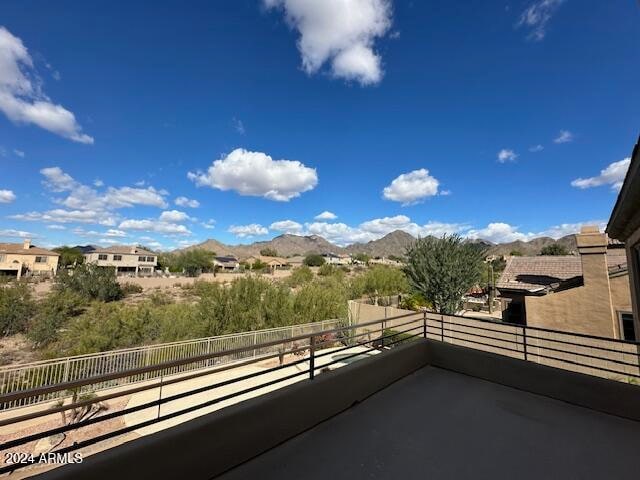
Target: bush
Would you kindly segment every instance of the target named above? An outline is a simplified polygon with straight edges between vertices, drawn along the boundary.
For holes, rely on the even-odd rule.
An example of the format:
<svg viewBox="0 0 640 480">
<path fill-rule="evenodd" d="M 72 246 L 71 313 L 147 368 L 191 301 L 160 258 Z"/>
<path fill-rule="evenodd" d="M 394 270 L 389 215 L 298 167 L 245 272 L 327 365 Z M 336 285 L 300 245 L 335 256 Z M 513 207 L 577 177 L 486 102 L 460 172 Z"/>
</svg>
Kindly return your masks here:
<svg viewBox="0 0 640 480">
<path fill-rule="evenodd" d="M 540 254 L 542 256 L 563 256 L 569 254 L 568 250 L 560 244 L 555 243 L 555 244 L 548 245 L 542 248 Z"/>
<path fill-rule="evenodd" d="M 287 279 L 286 282 L 289 286 L 294 288 L 309 282 L 313 280 L 314 276 L 313 273 L 309 267 L 305 265 L 294 269 L 291 274 Z"/>
<path fill-rule="evenodd" d="M 82 296 L 75 292 L 68 290 L 52 290 L 47 297 L 38 304 L 37 312 L 30 321 L 27 336 L 34 343 L 36 347 L 41 347 L 49 345 L 58 339 L 59 331 L 71 318 L 80 314 L 86 305 L 86 301 Z"/>
<path fill-rule="evenodd" d="M 121 284 L 121 289 L 123 293 L 123 295 L 138 294 L 143 292 L 143 288 L 141 285 L 134 283 L 128 282 L 124 282 L 126 283 Z"/>
<path fill-rule="evenodd" d="M 52 250 L 56 252 L 60 255 L 59 259 L 58 268 L 64 268 L 75 265 L 84 263 L 84 256 L 82 252 L 79 248 L 75 247 L 61 246 Z"/>
<path fill-rule="evenodd" d="M 0 334 L 5 335 L 9 335 L 25 331 L 29 319 L 32 315 L 35 309 L 35 304 L 32 298 L 31 290 L 29 286 L 26 282 L 12 282 L 0 286 Z"/>
<path fill-rule="evenodd" d="M 323 255 L 315 254 L 310 254 L 305 257 L 305 258 L 303 262 L 305 266 L 321 266 L 325 263 L 325 259 L 321 256 Z"/>
<path fill-rule="evenodd" d="M 320 267 L 318 271 L 318 275 L 323 276 L 328 276 L 333 274 L 338 270 L 333 265 L 325 263 L 321 266 Z"/>
<path fill-rule="evenodd" d="M 418 311 L 424 308 L 430 309 L 432 307 L 430 303 L 426 301 L 421 293 L 417 292 L 412 293 L 403 297 L 400 303 L 399 308 L 404 309 Z"/>
<path fill-rule="evenodd" d="M 347 314 L 347 291 L 344 285 L 332 276 L 325 279 L 306 284 L 295 294 L 294 310 L 298 323 L 314 322 L 323 320 L 341 318 L 346 318 Z"/>
<path fill-rule="evenodd" d="M 118 300 L 123 297 L 123 292 L 115 277 L 115 270 L 110 267 L 99 267 L 94 264 L 84 264 L 76 266 L 73 270 L 62 270 L 55 278 L 54 288 L 60 291 L 67 289 L 77 293 L 89 300 L 100 300 L 106 302 Z"/>
<path fill-rule="evenodd" d="M 278 252 L 273 248 L 267 247 L 260 250 L 260 255 L 265 256 L 273 257 L 277 257 L 278 256 Z"/>
<path fill-rule="evenodd" d="M 268 265 L 264 262 L 258 259 L 256 259 L 251 265 L 251 270 L 256 271 L 260 271 L 266 269 Z"/>
<path fill-rule="evenodd" d="M 369 296 L 371 303 L 378 304 L 382 297 L 387 297 L 392 295 L 396 295 L 408 291 L 408 284 L 405 276 L 403 272 L 396 268 L 379 265 L 377 265 L 362 275 L 362 284 L 363 293 Z"/>
</svg>

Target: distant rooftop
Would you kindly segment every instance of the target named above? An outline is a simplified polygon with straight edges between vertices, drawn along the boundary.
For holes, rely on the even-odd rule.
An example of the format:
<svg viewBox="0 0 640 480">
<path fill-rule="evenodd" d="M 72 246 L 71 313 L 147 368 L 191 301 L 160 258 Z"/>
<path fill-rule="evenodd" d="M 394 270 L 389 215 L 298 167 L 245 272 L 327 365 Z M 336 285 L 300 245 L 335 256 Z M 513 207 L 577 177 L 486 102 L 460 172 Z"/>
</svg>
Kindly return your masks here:
<svg viewBox="0 0 640 480">
<path fill-rule="evenodd" d="M 101 253 L 124 254 L 135 254 L 152 255 L 156 255 L 156 253 L 136 246 L 118 245 L 111 246 L 102 248 L 96 248 L 86 249 L 84 252 L 85 254 L 90 253 Z"/>
</svg>

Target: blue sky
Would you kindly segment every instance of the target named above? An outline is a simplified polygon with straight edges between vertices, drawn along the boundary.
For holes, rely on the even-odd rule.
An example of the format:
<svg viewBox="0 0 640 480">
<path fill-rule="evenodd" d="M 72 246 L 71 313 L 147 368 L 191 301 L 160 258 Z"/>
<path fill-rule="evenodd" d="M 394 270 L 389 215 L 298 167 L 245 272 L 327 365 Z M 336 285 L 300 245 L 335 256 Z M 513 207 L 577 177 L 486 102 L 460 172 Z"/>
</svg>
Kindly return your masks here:
<svg viewBox="0 0 640 480">
<path fill-rule="evenodd" d="M 4 0 L 0 14 L 0 241 L 17 241 L 28 235 L 38 245 L 136 243 L 169 249 L 213 238 L 232 244 L 267 239 L 284 232 L 321 235 L 340 244 L 375 239 L 399 227 L 416 235 L 453 233 L 499 241 L 572 233 L 581 223 L 607 221 L 640 126 L 638 5 L 631 1 L 605 2 L 598 0 L 407 1 L 363 0 L 157 1 L 151 9 L 146 2 Z"/>
</svg>

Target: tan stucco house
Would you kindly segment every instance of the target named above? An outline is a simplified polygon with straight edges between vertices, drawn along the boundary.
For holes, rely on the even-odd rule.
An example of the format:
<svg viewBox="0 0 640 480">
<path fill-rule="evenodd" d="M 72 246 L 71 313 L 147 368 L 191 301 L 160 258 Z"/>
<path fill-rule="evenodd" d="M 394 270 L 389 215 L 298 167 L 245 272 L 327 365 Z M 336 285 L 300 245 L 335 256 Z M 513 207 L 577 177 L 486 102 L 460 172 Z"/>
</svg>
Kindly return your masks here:
<svg viewBox="0 0 640 480">
<path fill-rule="evenodd" d="M 496 285 L 503 305 L 503 320 L 512 323 L 621 339 L 630 339 L 629 324 L 632 309 L 629 288 L 629 275 L 624 247 L 620 242 L 612 241 L 596 227 L 584 227 L 576 237 L 578 255 L 566 256 L 508 257 L 505 269 Z"/>
<path fill-rule="evenodd" d="M 625 243 L 627 262 L 629 267 L 630 293 L 632 299 L 633 315 L 632 321 L 633 331 L 628 326 L 629 334 L 634 333 L 636 341 L 640 341 L 640 138 L 634 148 L 628 170 L 607 226 L 607 232 L 609 236 Z"/>
<path fill-rule="evenodd" d="M 22 276 L 41 275 L 47 275 L 52 276 L 56 274 L 58 266 L 59 254 L 53 251 L 31 245 L 30 239 L 25 239 L 23 243 L 0 243 L 0 273 L 7 275 L 14 276 L 19 280 Z"/>
<path fill-rule="evenodd" d="M 153 252 L 134 246 L 113 246 L 104 248 L 94 248 L 84 252 L 85 263 L 93 263 L 99 266 L 112 267 L 116 268 L 116 274 L 121 275 L 125 274 L 146 276 L 154 274 L 157 264 L 157 255 Z"/>
</svg>

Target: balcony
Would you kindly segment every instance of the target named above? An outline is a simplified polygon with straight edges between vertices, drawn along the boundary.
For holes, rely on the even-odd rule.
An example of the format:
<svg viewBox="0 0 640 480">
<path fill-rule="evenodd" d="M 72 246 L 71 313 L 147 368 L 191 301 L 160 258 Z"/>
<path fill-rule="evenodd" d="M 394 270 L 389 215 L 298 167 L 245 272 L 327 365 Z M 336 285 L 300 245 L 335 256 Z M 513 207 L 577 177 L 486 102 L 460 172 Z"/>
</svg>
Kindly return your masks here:
<svg viewBox="0 0 640 480">
<path fill-rule="evenodd" d="M 284 355 L 282 350 L 268 352 L 271 347 L 304 353 L 292 362 L 220 379 L 221 371 L 234 372 L 239 363 L 127 387 L 100 397 L 124 395 L 122 389 L 142 392 L 164 387 L 165 395 L 70 426 L 33 434 L 39 438 L 65 430 L 90 429 L 103 421 L 147 409 L 155 413 L 126 428 L 99 435 L 88 435 L 86 440 L 55 450 L 62 454 L 79 450 L 89 454 L 82 463 L 62 466 L 39 475 L 42 479 L 185 478 L 261 479 L 280 478 L 637 478 L 637 449 L 640 444 L 640 387 L 629 383 L 638 378 L 639 344 L 587 336 L 436 315 L 415 313 L 322 331 L 109 375 L 111 379 L 162 370 L 258 348 L 267 353 L 240 363 L 245 365 Z M 62 384 L 0 396 L 0 401 L 8 402 L 70 387 Z M 145 427 L 155 427 L 144 435 L 92 451 L 86 450 Z M 0 423 L 31 421 L 40 413 L 19 414 L 17 409 L 12 419 Z M 6 451 L 34 438 L 18 438 L 1 446 Z M 104 376 L 74 382 L 76 386 L 107 381 Z M 197 388 L 188 383 L 197 377 L 207 379 Z M 187 398 L 197 398 L 188 405 L 169 407 Z M 212 391 L 208 398 L 197 396 Z"/>
</svg>

